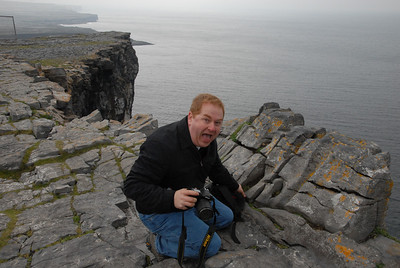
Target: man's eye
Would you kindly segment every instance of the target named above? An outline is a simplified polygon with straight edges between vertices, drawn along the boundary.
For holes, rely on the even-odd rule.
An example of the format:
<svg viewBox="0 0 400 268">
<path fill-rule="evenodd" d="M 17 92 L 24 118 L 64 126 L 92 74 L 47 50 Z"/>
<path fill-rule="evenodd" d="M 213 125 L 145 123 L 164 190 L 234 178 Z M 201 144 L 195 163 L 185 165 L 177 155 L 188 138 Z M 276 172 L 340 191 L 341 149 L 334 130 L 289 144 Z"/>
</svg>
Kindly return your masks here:
<svg viewBox="0 0 400 268">
<path fill-rule="evenodd" d="M 209 123 L 211 121 L 207 118 L 202 119 L 207 123 Z"/>
<path fill-rule="evenodd" d="M 217 126 L 221 126 L 222 122 L 217 121 L 219 122 L 215 122 L 216 127 Z"/>
</svg>

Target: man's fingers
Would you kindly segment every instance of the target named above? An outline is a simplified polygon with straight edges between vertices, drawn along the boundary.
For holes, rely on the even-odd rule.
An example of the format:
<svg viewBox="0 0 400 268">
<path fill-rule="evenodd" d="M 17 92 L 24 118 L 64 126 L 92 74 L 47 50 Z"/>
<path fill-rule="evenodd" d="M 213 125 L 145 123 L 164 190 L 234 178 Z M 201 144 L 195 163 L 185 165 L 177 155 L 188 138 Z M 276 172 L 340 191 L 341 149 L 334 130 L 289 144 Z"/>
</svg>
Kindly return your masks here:
<svg viewBox="0 0 400 268">
<path fill-rule="evenodd" d="M 174 200 L 174 204 L 176 208 L 183 210 L 194 207 L 195 204 L 197 200 L 194 196 L 198 195 L 198 193 L 197 192 L 185 189 L 182 189 L 175 192 Z"/>
</svg>

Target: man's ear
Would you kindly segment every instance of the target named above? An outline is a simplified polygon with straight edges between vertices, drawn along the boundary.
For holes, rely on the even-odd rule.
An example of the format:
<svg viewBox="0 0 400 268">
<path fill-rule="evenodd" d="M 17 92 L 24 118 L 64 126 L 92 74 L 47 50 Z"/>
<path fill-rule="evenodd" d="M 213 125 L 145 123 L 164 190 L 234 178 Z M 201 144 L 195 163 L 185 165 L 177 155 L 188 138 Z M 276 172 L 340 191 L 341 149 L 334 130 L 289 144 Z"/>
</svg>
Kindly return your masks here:
<svg viewBox="0 0 400 268">
<path fill-rule="evenodd" d="M 192 122 L 193 118 L 193 115 L 191 111 L 189 111 L 188 118 L 188 125 L 190 126 Z"/>
</svg>

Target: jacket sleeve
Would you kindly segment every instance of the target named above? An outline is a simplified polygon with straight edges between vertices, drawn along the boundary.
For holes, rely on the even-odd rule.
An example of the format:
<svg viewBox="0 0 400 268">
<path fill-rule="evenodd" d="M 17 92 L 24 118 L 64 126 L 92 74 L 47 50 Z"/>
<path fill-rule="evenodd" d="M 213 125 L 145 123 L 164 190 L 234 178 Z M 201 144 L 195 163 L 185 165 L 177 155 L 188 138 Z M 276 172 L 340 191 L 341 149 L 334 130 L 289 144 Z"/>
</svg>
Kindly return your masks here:
<svg viewBox="0 0 400 268">
<path fill-rule="evenodd" d="M 168 189 L 162 187 L 163 179 L 168 170 L 169 162 L 171 158 L 165 145 L 162 144 L 154 140 L 148 140 L 141 146 L 139 156 L 132 167 L 124 183 L 124 194 L 128 197 L 136 201 L 136 206 L 138 211 L 143 214 L 160 213 L 166 213 L 178 210 L 174 207 L 174 197 L 175 191 Z"/>
</svg>

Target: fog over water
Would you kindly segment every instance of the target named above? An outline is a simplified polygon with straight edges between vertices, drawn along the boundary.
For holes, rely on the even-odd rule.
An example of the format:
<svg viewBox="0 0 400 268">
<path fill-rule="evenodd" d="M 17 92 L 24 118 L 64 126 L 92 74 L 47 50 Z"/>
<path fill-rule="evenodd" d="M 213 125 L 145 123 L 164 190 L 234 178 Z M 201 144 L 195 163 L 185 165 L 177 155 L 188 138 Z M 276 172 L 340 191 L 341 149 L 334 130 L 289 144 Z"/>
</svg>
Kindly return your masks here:
<svg viewBox="0 0 400 268">
<path fill-rule="evenodd" d="M 82 7 L 83 11 L 107 13 L 108 12 L 129 10 L 133 11 L 136 10 L 159 11 L 189 12 L 237 14 L 264 14 L 270 12 L 292 13 L 299 12 L 339 12 L 343 13 L 350 12 L 400 12 L 400 4 L 398 0 L 336 0 L 332 1 L 310 0 L 214 0 L 145 0 L 119 0 L 109 1 L 87 0 L 22 0 L 26 2 L 54 3 L 66 5 L 74 5 Z"/>
</svg>

